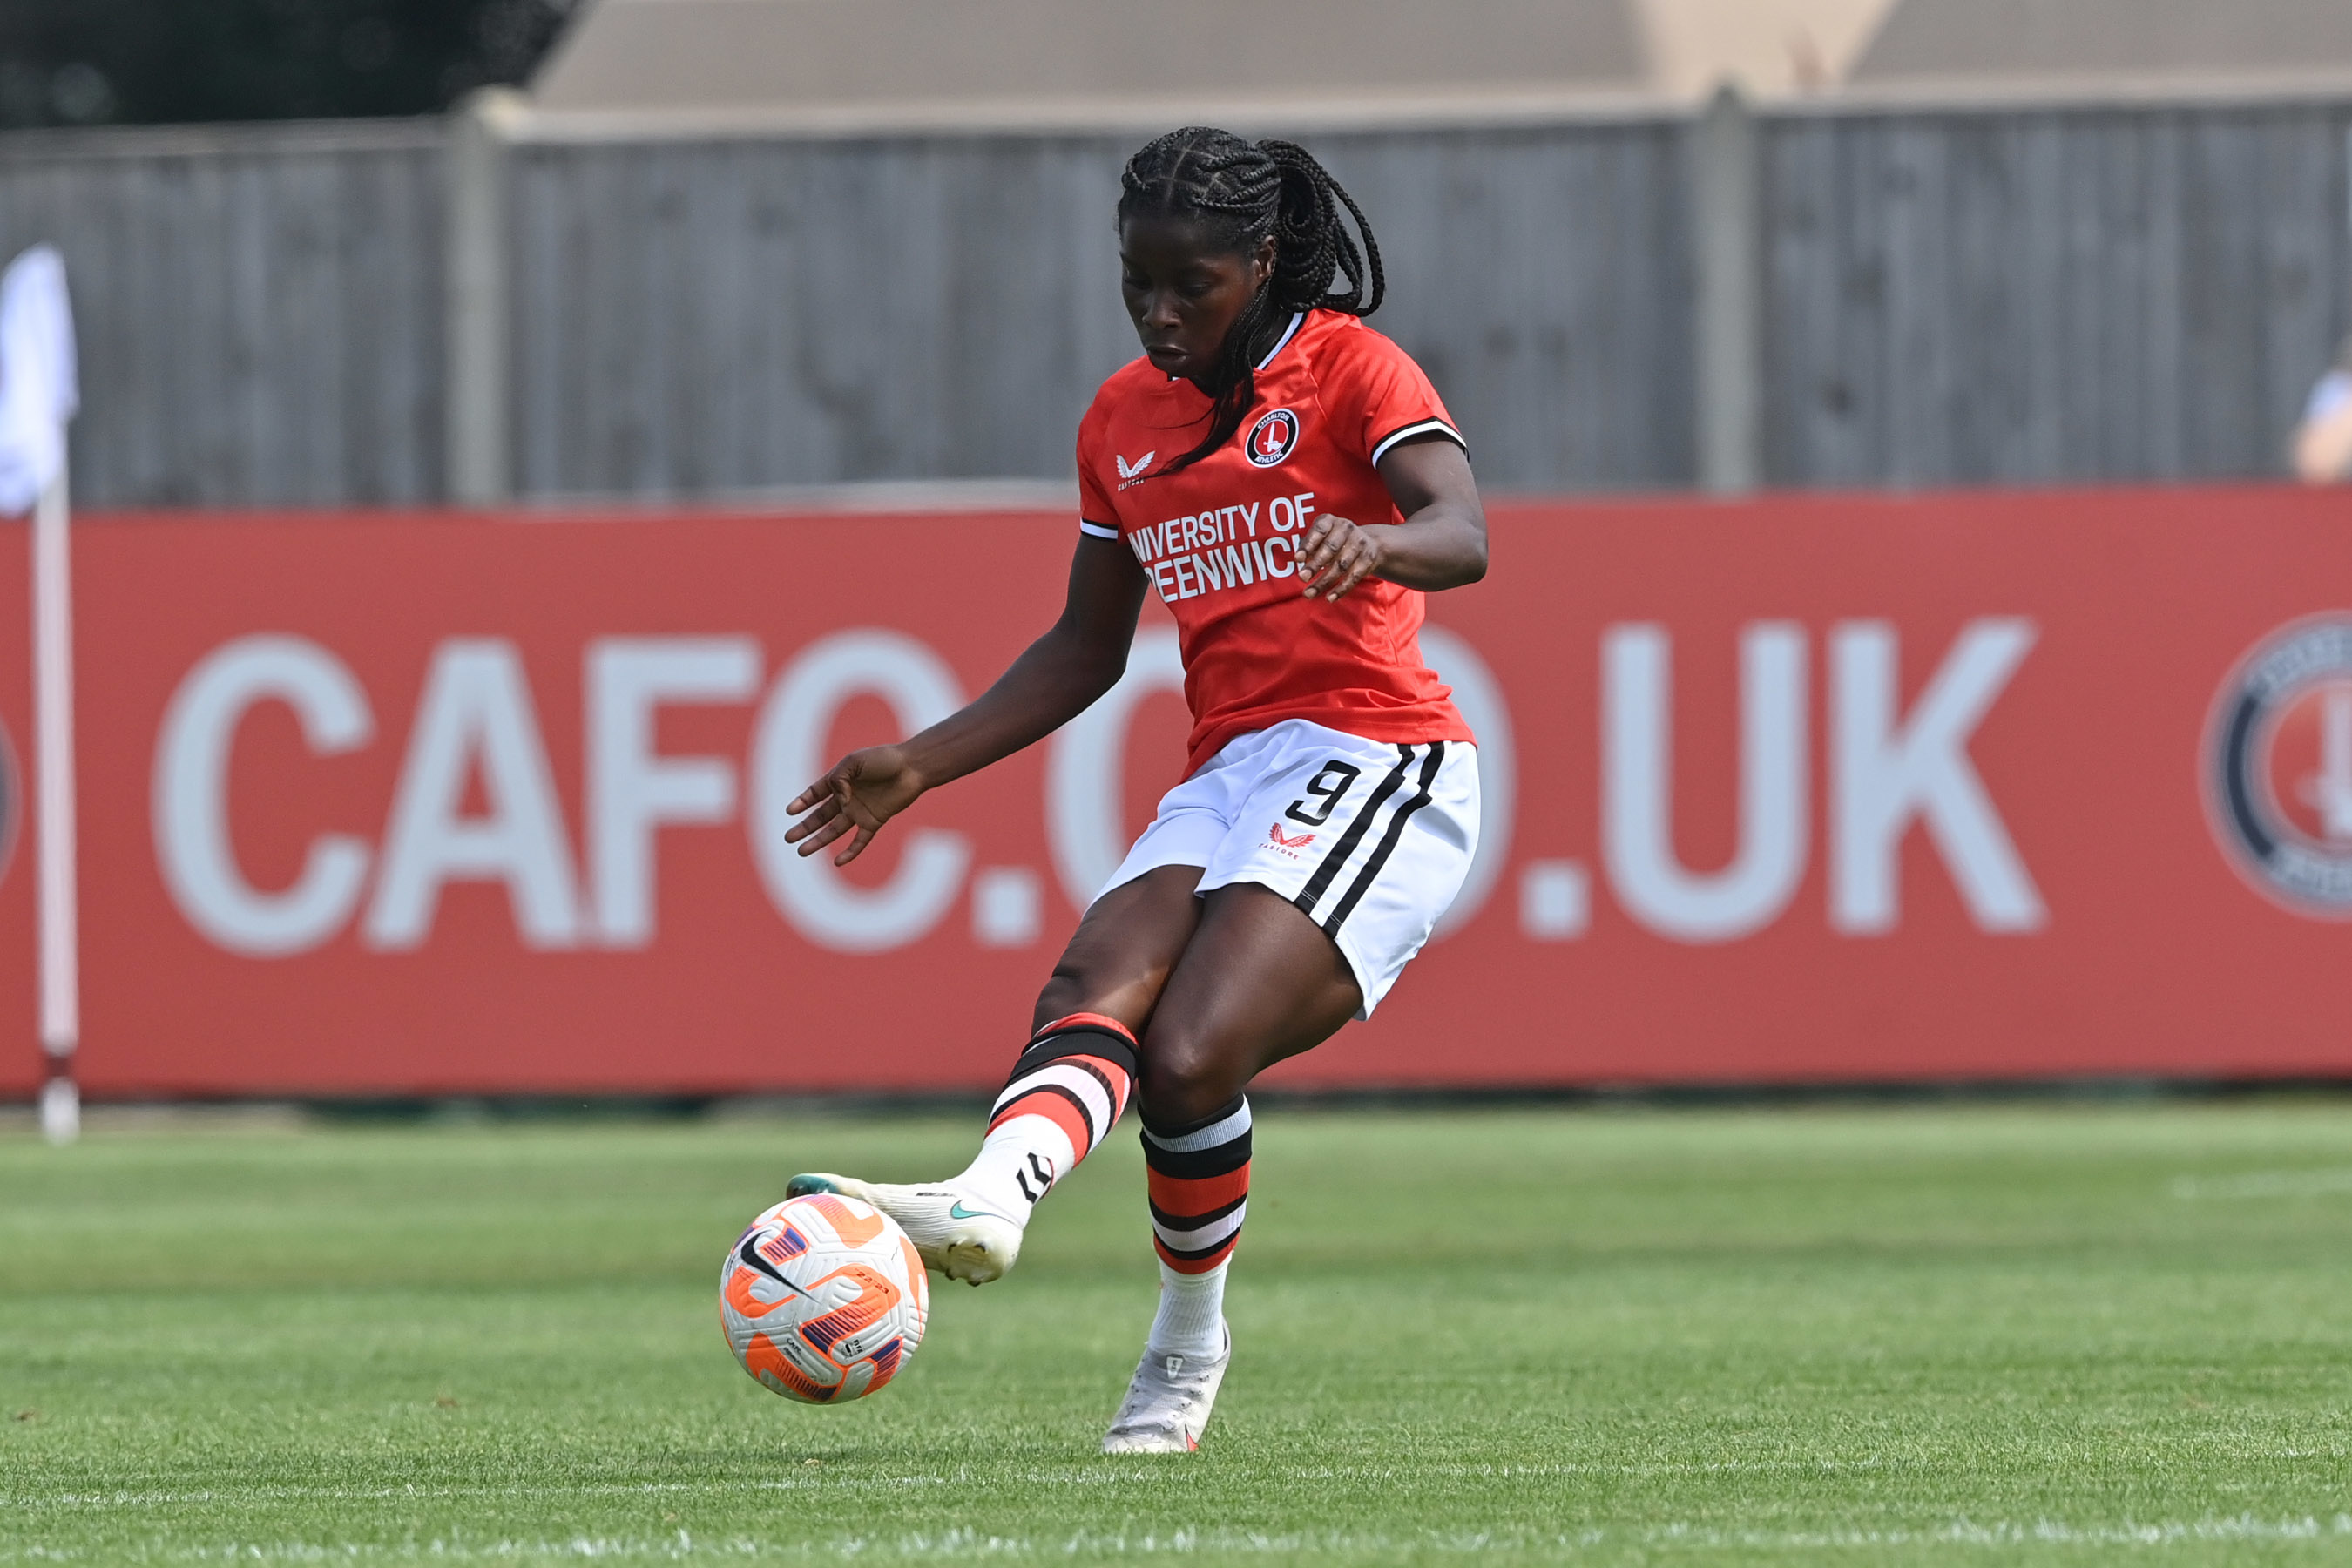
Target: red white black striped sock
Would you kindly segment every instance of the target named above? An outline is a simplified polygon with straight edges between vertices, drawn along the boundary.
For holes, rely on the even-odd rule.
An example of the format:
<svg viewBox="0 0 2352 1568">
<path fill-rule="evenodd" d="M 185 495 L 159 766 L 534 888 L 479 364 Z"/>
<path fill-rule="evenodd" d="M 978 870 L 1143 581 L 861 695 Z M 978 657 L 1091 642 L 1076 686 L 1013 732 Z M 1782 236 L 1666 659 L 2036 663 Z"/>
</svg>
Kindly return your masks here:
<svg viewBox="0 0 2352 1568">
<path fill-rule="evenodd" d="M 1155 1245 L 1161 1264 L 1162 1293 L 1149 1342 L 1151 1352 L 1213 1356 L 1222 1351 L 1222 1301 L 1228 1264 L 1245 1218 L 1251 1154 L 1251 1112 L 1244 1096 L 1202 1121 L 1176 1127 L 1156 1127 L 1147 1115 L 1142 1135 Z"/>
<path fill-rule="evenodd" d="M 994 1105 L 982 1150 L 957 1183 L 972 1189 L 1009 1216 L 1024 1224 L 1034 1205 L 1093 1151 L 1118 1121 L 1130 1097 L 1138 1068 L 1137 1043 L 1123 1024 L 1101 1015 L 1076 1014 L 1055 1021 L 1040 1030 L 1020 1058 Z"/>
</svg>

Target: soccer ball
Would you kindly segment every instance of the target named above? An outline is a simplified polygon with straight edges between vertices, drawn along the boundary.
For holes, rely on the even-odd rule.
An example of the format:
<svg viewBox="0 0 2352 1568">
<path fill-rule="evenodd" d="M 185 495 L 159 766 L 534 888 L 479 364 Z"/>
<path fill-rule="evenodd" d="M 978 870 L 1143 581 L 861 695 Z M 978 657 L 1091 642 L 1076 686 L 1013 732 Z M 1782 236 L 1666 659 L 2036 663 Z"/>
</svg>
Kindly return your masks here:
<svg viewBox="0 0 2352 1568">
<path fill-rule="evenodd" d="M 928 1318 L 928 1285 L 922 1263 L 904 1231 L 889 1216 L 856 1199 L 828 1193 L 792 1198 L 761 1213 L 730 1248 L 722 1265 L 720 1317 L 730 1348 L 747 1373 L 778 1394 L 809 1403 L 841 1403 L 877 1392 L 903 1367 L 920 1343 Z"/>
</svg>

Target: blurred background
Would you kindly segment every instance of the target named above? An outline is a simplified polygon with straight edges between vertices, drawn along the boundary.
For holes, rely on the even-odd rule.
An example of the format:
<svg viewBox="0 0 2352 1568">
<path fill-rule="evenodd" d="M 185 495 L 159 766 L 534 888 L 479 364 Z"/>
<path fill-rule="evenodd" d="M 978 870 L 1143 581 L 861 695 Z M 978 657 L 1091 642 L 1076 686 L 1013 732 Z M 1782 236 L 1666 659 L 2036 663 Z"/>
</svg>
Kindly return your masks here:
<svg viewBox="0 0 2352 1568">
<path fill-rule="evenodd" d="M 562 31 L 572 7 L 552 0 L 97 0 L 86 5 L 35 1 L 0 7 L 0 122 L 7 127 L 133 125 L 439 114 L 473 88 L 525 83 Z"/>
<path fill-rule="evenodd" d="M 2352 112 L 2352 12 L 2315 0 L 1472 0 L 1445 9 L 1293 0 L 1183 10 L 1051 0 L 9 0 L 0 33 L 0 244 L 58 243 L 71 274 L 89 397 L 73 458 L 77 496 L 91 506 L 311 504 L 738 496 L 866 481 L 1067 480 L 1072 424 L 1098 379 L 1129 353 L 1113 292 L 1107 200 L 1119 159 L 1147 132 L 1193 118 L 1307 137 L 1376 216 L 1396 286 L 1381 324 L 1420 359 L 1478 441 L 1482 479 L 1523 492 L 2027 484 L 2273 477 L 2349 323 L 2346 134 Z"/>
</svg>

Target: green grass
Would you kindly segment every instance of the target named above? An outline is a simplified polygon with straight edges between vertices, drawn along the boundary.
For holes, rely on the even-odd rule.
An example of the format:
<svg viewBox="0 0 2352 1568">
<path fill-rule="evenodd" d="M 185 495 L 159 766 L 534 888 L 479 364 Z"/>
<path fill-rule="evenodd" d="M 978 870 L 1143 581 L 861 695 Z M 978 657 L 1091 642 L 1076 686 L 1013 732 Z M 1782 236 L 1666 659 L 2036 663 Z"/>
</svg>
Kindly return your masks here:
<svg viewBox="0 0 2352 1568">
<path fill-rule="evenodd" d="M 958 1163 L 972 1128 L 943 1119 L 100 1134 L 68 1152 L 0 1140 L 0 1562 L 881 1560 L 1747 1563 L 2352 1563 L 2352 1106 L 2285 1102 L 2221 1107 L 1263 1115 L 1253 1211 L 1229 1305 L 1238 1352 L 1206 1448 L 1193 1457 L 1107 1461 L 1095 1449 L 1137 1353 L 1154 1290 L 1132 1133 L 1123 1133 L 1047 1205 L 1014 1277 L 982 1291 L 940 1288 L 923 1352 L 883 1395 L 840 1410 L 793 1406 L 746 1380 L 726 1354 L 714 1314 L 719 1251 L 802 1165 L 915 1177 Z"/>
</svg>

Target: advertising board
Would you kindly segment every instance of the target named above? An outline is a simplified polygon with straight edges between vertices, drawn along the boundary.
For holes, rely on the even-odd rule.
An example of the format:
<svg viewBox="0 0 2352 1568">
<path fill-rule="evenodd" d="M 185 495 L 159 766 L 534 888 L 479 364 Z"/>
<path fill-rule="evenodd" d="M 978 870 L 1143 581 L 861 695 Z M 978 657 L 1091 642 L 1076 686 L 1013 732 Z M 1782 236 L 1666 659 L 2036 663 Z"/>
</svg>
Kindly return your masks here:
<svg viewBox="0 0 2352 1568">
<path fill-rule="evenodd" d="M 0 524 L 0 605 L 16 607 L 0 625 L 13 626 L 15 635 L 0 635 L 0 994 L 13 1004 L 0 1018 L 0 1097 L 28 1100 L 37 1090 L 44 1071 L 38 1050 L 37 962 L 34 854 L 31 837 L 33 703 L 29 530 L 22 525 Z"/>
<path fill-rule="evenodd" d="M 383 514 L 115 516 L 76 525 L 85 1085 L 93 1095 L 746 1091 L 981 1087 L 1002 1078 L 1062 939 L 1181 766 L 1183 718 L 1171 622 L 1149 605 L 1126 683 L 1051 742 L 925 798 L 846 874 L 784 848 L 782 805 L 841 750 L 919 727 L 978 691 L 1055 615 L 1075 529 L 1046 515 L 506 517 Z M 1433 599 L 1424 646 L 1480 735 L 1486 829 L 1470 886 L 1377 1016 L 1277 1073 L 1291 1085 L 1577 1085 L 2152 1074 L 2230 1077 L 2352 1072 L 2352 500 L 2266 489 L 1496 505 L 1489 580 Z M 0 1089 L 27 1093 L 33 1081 L 30 856 L 0 861 L 0 982 L 13 996 Z M 0 725 L 25 752 L 28 706 L 22 637 L 0 648 Z M 0 593 L 24 603 L 21 535 L 0 556 Z"/>
</svg>

